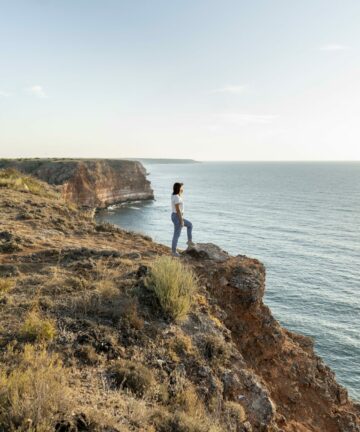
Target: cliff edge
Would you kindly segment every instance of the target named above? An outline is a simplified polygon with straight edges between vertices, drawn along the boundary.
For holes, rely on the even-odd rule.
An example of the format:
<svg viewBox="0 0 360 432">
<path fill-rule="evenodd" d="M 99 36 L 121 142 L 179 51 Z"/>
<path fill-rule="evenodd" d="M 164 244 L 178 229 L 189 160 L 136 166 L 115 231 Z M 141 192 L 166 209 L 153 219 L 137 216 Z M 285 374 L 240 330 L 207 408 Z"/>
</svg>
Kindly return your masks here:
<svg viewBox="0 0 360 432">
<path fill-rule="evenodd" d="M 213 244 L 200 244 L 184 253 L 179 260 L 171 259 L 170 249 L 142 235 L 125 231 L 109 224 L 96 224 L 90 214 L 66 203 L 53 187 L 39 181 L 11 177 L 11 182 L 0 172 L 0 431 L 109 432 L 138 431 L 161 432 L 256 432 L 360 432 L 360 405 L 349 399 L 346 389 L 337 383 L 335 375 L 314 352 L 312 339 L 289 331 L 279 324 L 263 301 L 265 286 L 265 269 L 261 262 L 242 255 L 232 256 Z M 155 263 L 164 258 L 168 265 L 176 267 L 181 262 L 183 272 L 196 275 L 197 288 L 192 294 L 189 309 L 184 319 L 179 321 L 172 319 L 166 314 L 149 282 Z M 176 273 L 169 283 L 177 283 Z"/>
<path fill-rule="evenodd" d="M 110 205 L 127 201 L 153 199 L 154 195 L 149 182 L 146 178 L 146 170 L 140 162 L 114 159 L 1 159 L 0 168 L 13 168 L 22 172 L 36 177 L 53 185 L 58 185 L 62 195 L 66 200 L 70 200 L 79 205 L 92 208 L 103 208 Z"/>
</svg>

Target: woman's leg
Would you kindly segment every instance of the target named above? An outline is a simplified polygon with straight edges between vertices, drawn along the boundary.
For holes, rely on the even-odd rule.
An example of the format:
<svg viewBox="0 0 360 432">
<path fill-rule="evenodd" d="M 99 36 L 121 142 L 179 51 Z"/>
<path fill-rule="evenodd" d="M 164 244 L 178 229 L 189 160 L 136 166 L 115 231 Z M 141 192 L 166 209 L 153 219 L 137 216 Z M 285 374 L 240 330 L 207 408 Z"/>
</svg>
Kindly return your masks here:
<svg viewBox="0 0 360 432">
<path fill-rule="evenodd" d="M 174 224 L 174 232 L 172 242 L 172 253 L 176 253 L 176 251 L 178 240 L 180 236 L 182 227 L 179 220 L 178 216 L 176 214 L 172 214 L 172 220 Z"/>
<path fill-rule="evenodd" d="M 184 225 L 187 229 L 187 235 L 188 241 L 192 241 L 192 230 L 193 226 L 191 222 L 189 220 L 185 219 L 184 220 Z"/>
</svg>

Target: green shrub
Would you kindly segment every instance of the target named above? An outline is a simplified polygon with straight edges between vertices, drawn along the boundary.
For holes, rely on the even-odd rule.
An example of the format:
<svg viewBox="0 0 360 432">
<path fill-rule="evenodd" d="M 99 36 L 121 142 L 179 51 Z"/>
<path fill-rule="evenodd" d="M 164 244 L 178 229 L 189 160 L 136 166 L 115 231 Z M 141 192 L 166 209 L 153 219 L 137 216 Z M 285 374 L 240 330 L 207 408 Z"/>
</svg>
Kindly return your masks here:
<svg viewBox="0 0 360 432">
<path fill-rule="evenodd" d="M 40 342 L 51 341 L 56 335 L 56 328 L 53 320 L 46 318 L 42 318 L 37 310 L 31 310 L 28 314 L 20 330 L 20 336 L 24 339 L 30 341 L 36 341 Z"/>
<path fill-rule="evenodd" d="M 138 396 L 141 397 L 150 392 L 155 383 L 155 379 L 151 370 L 141 364 L 129 361 L 119 361 L 109 369 L 109 375 L 111 382 L 116 389 L 127 389 L 129 390 Z"/>
<path fill-rule="evenodd" d="M 0 430 L 13 431 L 32 431 L 42 432 L 53 430 L 54 421 L 57 414 L 61 411 L 65 411 L 67 406 L 67 393 L 66 376 L 62 364 L 57 355 L 48 353 L 44 348 L 37 348 L 31 345 L 27 344 L 21 354 L 16 357 L 16 362 L 12 362 L 11 366 L 7 368 L 3 366 L 0 375 Z"/>
<path fill-rule="evenodd" d="M 178 260 L 167 256 L 156 258 L 151 268 L 150 274 L 146 280 L 147 286 L 153 289 L 165 314 L 175 320 L 180 320 L 185 318 L 191 307 L 195 293 L 198 289 L 197 278 L 193 271 L 188 268 Z"/>
</svg>

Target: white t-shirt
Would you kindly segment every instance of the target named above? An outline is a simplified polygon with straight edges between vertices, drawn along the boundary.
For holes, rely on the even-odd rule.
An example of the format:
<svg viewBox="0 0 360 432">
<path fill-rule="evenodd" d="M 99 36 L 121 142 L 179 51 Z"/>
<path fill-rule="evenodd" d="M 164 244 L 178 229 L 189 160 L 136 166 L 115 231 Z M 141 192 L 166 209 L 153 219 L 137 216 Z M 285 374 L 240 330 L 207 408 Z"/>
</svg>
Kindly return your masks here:
<svg viewBox="0 0 360 432">
<path fill-rule="evenodd" d="M 182 214 L 184 210 L 184 205 L 182 197 L 180 195 L 176 195 L 172 194 L 171 196 L 171 200 L 172 212 L 175 212 L 176 214 L 176 209 L 175 204 L 180 204 L 180 210 Z"/>
</svg>

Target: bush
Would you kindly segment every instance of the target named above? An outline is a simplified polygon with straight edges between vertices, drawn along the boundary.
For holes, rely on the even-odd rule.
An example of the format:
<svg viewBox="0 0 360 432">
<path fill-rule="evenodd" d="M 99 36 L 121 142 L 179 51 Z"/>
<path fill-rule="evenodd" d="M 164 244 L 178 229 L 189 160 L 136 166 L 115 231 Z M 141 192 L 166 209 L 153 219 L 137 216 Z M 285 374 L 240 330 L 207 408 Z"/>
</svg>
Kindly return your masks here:
<svg viewBox="0 0 360 432">
<path fill-rule="evenodd" d="M 240 430 L 241 425 L 246 421 L 246 414 L 243 406 L 236 402 L 232 401 L 226 401 L 224 404 L 224 415 L 227 426 L 229 431 L 236 431 Z"/>
<path fill-rule="evenodd" d="M 203 349 L 205 358 L 209 360 L 213 365 L 221 365 L 226 363 L 230 356 L 230 352 L 228 346 L 220 336 L 214 335 L 206 335 L 203 341 L 204 343 Z"/>
<path fill-rule="evenodd" d="M 0 278 L 0 299 L 15 286 L 14 281 L 10 279 L 6 279 Z"/>
<path fill-rule="evenodd" d="M 53 321 L 47 318 L 42 318 L 37 310 L 31 310 L 28 314 L 20 330 L 20 336 L 24 339 L 30 341 L 35 341 L 40 342 L 51 341 L 56 335 L 56 330 L 55 325 Z"/>
<path fill-rule="evenodd" d="M 118 362 L 109 369 L 109 373 L 110 379 L 114 387 L 118 389 L 127 389 L 129 390 L 138 396 L 141 397 L 150 392 L 156 382 L 151 371 L 146 367 L 140 364 L 129 361 L 121 362 Z"/>
<path fill-rule="evenodd" d="M 164 312 L 171 318 L 175 320 L 180 320 L 185 318 L 191 307 L 195 293 L 198 289 L 197 278 L 194 272 L 177 260 L 167 256 L 163 256 L 155 260 L 151 268 L 150 274 L 146 279 L 147 286 L 153 289 Z"/>
<path fill-rule="evenodd" d="M 7 370 L 3 367 L 0 373 L 0 430 L 13 431 L 27 431 L 31 430 L 39 432 L 53 430 L 54 421 L 57 413 L 66 411 L 67 405 L 67 395 L 66 376 L 60 360 L 57 355 L 48 353 L 44 348 L 37 348 L 31 345 L 27 344 L 22 352 Z"/>
<path fill-rule="evenodd" d="M 171 414 L 165 411 L 159 411 L 159 410 L 154 413 L 152 417 L 152 421 L 156 428 L 156 432 L 219 432 L 223 429 L 218 428 L 215 424 L 211 424 L 208 418 L 204 417 L 193 417 L 183 412 L 176 412 L 175 414 Z"/>
</svg>

